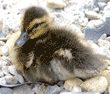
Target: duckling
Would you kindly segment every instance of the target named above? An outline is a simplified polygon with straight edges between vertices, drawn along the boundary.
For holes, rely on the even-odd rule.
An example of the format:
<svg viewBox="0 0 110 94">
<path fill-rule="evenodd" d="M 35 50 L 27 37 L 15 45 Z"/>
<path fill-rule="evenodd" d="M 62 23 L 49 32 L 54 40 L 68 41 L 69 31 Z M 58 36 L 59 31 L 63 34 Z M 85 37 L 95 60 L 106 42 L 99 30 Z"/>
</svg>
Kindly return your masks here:
<svg viewBox="0 0 110 94">
<path fill-rule="evenodd" d="M 70 78 L 79 77 L 86 78 L 79 72 L 83 72 L 88 75 L 85 77 L 89 77 L 94 75 L 98 72 L 105 69 L 106 68 L 106 64 L 103 57 L 99 55 L 94 54 L 92 48 L 88 46 L 83 45 L 83 42 L 88 43 L 86 41 L 86 40 L 80 38 L 76 33 L 72 32 L 68 29 L 51 26 L 51 19 L 48 12 L 44 9 L 40 7 L 32 6 L 28 8 L 27 8 L 24 13 L 21 22 L 21 32 L 20 37 L 16 39 L 14 47 L 11 52 L 10 56 L 14 65 L 16 66 L 18 73 L 22 74 L 28 81 L 33 82 L 39 81 L 47 83 L 52 84 L 56 83 L 61 80 L 65 80 Z M 70 57 L 65 53 L 69 53 Z M 88 72 L 93 70 L 93 73 Z M 82 43 L 81 41 L 82 39 L 83 41 Z"/>
</svg>

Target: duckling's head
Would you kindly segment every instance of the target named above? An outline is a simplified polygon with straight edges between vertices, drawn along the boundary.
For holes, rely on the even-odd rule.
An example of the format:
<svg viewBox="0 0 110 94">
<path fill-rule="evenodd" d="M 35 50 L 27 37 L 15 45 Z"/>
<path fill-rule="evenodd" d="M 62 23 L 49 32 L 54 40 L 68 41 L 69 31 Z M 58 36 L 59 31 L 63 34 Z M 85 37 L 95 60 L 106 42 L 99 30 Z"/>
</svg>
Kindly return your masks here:
<svg viewBox="0 0 110 94">
<path fill-rule="evenodd" d="M 51 20 L 48 13 L 45 11 L 46 10 L 40 7 L 32 6 L 28 8 L 27 8 L 24 13 L 21 21 L 21 34 L 17 41 L 16 41 L 15 45 L 18 46 L 23 46 L 28 40 L 29 39 L 33 39 L 39 37 L 41 35 L 45 34 L 48 29 L 50 26 Z"/>
</svg>

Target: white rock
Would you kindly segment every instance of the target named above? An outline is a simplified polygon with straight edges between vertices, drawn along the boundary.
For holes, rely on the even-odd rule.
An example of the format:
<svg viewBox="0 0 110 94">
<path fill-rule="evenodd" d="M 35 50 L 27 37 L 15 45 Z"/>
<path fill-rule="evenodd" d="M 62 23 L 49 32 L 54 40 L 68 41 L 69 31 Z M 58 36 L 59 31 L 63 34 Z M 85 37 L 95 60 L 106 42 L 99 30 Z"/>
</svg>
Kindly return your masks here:
<svg viewBox="0 0 110 94">
<path fill-rule="evenodd" d="M 17 74 L 14 76 L 17 80 L 18 81 L 22 84 L 24 83 L 24 79 L 23 78 L 20 74 Z"/>
<path fill-rule="evenodd" d="M 25 82 L 24 81 L 23 77 L 21 75 L 17 73 L 15 66 L 9 66 L 9 69 L 8 69 L 11 74 L 13 74 L 17 81 L 18 80 L 21 84 Z"/>
<path fill-rule="evenodd" d="M 11 76 L 5 76 L 6 82 L 9 84 L 17 84 L 18 80 L 17 82 L 16 78 L 10 75 Z"/>
<path fill-rule="evenodd" d="M 106 3 L 102 2 L 98 2 L 98 5 L 100 9 L 103 9 L 106 5 Z"/>
<path fill-rule="evenodd" d="M 101 40 L 105 40 L 105 39 L 107 35 L 105 33 L 103 34 L 102 34 L 98 41 Z"/>
<path fill-rule="evenodd" d="M 47 0 L 47 6 L 53 8 L 64 8 L 65 6 L 65 2 L 64 4 L 63 0 Z"/>
<path fill-rule="evenodd" d="M 104 39 L 110 42 L 110 37 L 106 37 L 108 38 Z"/>
<path fill-rule="evenodd" d="M 104 25 L 104 22 L 101 20 L 96 20 L 94 23 L 95 27 L 98 28 L 99 28 Z"/>
<path fill-rule="evenodd" d="M 73 87 L 76 87 L 74 86 L 78 87 L 83 81 L 77 78 L 73 78 L 75 79 L 69 79 L 65 81 L 64 86 L 65 89 L 71 92 Z"/>
<path fill-rule="evenodd" d="M 10 75 L 9 72 L 8 68 L 10 67 L 6 66 L 3 66 L 2 71 L 5 75 Z"/>
<path fill-rule="evenodd" d="M 88 91 L 96 91 L 102 93 L 106 90 L 108 86 L 108 82 L 106 78 L 103 76 L 98 76 L 87 80 L 80 85 L 82 89 L 83 88 L 86 89 Z"/>
<path fill-rule="evenodd" d="M 109 0 L 97 0 L 97 2 L 103 2 L 107 3 Z"/>
<path fill-rule="evenodd" d="M 9 54 L 8 47 L 7 46 L 3 46 L 2 49 L 2 53 L 4 56 L 8 56 Z"/>
<path fill-rule="evenodd" d="M 13 90 L 13 94 L 35 94 L 33 93 L 32 92 L 31 87 L 28 85 L 21 85 L 23 86 L 15 87 Z M 42 92 L 41 94 L 43 94 Z M 39 94 L 40 94 L 40 93 L 39 92 Z"/>
<path fill-rule="evenodd" d="M 105 47 L 108 49 L 110 49 L 110 42 L 106 40 L 99 40 L 98 43 L 99 46 L 102 47 L 104 46 Z"/>
<path fill-rule="evenodd" d="M 7 65 L 9 63 L 1 59 L 0 62 L 0 68 L 2 68 L 2 67 Z"/>
<path fill-rule="evenodd" d="M 103 55 L 109 58 L 108 56 L 110 55 L 110 49 L 109 51 L 106 47 L 102 46 L 104 47 L 99 47 L 98 52 L 98 53 Z"/>
<path fill-rule="evenodd" d="M 5 79 L 5 77 L 1 77 L 0 80 L 0 85 L 6 85 L 7 83 Z"/>
<path fill-rule="evenodd" d="M 84 18 L 84 23 L 87 24 L 88 22 L 88 18 Z"/>
<path fill-rule="evenodd" d="M 62 92 L 59 94 L 101 94 L 98 92 Z"/>
<path fill-rule="evenodd" d="M 74 86 L 71 91 L 72 92 L 82 92 L 82 89 L 79 87 Z"/>
<path fill-rule="evenodd" d="M 97 7 L 93 9 L 93 11 L 98 12 L 99 12 L 99 7 Z"/>
<path fill-rule="evenodd" d="M 85 4 L 84 2 L 83 5 L 84 3 L 84 8 L 89 10 L 93 10 L 95 2 L 97 1 L 95 0 L 86 0 Z"/>
<path fill-rule="evenodd" d="M 99 19 L 99 18 L 98 14 L 94 11 L 87 11 L 86 10 L 85 15 L 88 19 L 93 20 Z"/>
<path fill-rule="evenodd" d="M 101 20 L 93 20 L 89 21 L 89 23 L 87 24 L 87 28 L 94 29 L 99 28 L 105 23 Z"/>
<path fill-rule="evenodd" d="M 90 29 L 96 29 L 95 25 L 94 24 L 94 20 L 90 20 L 92 21 L 89 21 L 86 27 Z"/>
</svg>

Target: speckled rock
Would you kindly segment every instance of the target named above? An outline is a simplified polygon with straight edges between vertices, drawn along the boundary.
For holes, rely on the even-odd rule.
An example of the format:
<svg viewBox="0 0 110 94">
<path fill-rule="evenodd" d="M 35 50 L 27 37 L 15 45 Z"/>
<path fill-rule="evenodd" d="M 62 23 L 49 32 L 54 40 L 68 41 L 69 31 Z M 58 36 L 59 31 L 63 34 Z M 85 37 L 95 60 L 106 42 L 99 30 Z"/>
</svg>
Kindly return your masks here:
<svg viewBox="0 0 110 94">
<path fill-rule="evenodd" d="M 31 89 L 29 85 L 24 85 L 16 87 L 13 89 L 13 93 L 11 94 L 35 94 L 33 93 L 32 93 Z"/>
<path fill-rule="evenodd" d="M 47 0 L 47 6 L 53 8 L 64 8 L 65 6 L 65 2 L 64 4 L 63 0 Z"/>
<path fill-rule="evenodd" d="M 86 17 L 91 20 L 98 20 L 99 18 L 98 14 L 94 11 L 86 11 L 85 14 Z"/>
<path fill-rule="evenodd" d="M 6 76 L 5 77 L 7 84 L 17 84 L 18 80 L 17 82 L 16 78 L 10 75 Z"/>
<path fill-rule="evenodd" d="M 108 86 L 108 82 L 106 78 L 103 76 L 98 76 L 87 80 L 80 85 L 81 87 L 82 88 L 88 91 L 96 91 L 102 93 L 106 90 Z"/>
<path fill-rule="evenodd" d="M 0 88 L 0 94 L 12 94 L 13 90 L 9 88 Z"/>
<path fill-rule="evenodd" d="M 78 86 L 83 82 L 83 81 L 77 78 L 73 79 L 70 79 L 66 80 L 64 84 L 64 88 L 70 91 L 71 92 L 73 88 L 73 87 Z"/>
</svg>

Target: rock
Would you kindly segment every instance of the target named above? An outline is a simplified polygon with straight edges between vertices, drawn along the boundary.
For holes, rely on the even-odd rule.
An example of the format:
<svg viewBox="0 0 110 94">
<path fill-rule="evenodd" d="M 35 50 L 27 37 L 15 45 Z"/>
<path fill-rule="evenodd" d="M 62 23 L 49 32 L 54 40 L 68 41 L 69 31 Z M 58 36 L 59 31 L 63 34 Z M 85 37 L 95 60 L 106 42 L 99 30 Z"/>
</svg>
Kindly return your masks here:
<svg viewBox="0 0 110 94">
<path fill-rule="evenodd" d="M 108 0 L 97 0 L 97 2 L 102 2 L 106 3 L 110 1 Z"/>
<path fill-rule="evenodd" d="M 109 55 L 110 57 L 110 53 L 109 49 L 105 48 L 107 47 L 101 46 L 103 47 L 99 47 L 98 51 L 96 52 L 108 58 L 110 58 Z"/>
<path fill-rule="evenodd" d="M 110 37 L 106 37 L 108 38 L 104 39 L 110 42 Z"/>
<path fill-rule="evenodd" d="M 59 94 L 101 94 L 98 92 L 62 92 Z"/>
<path fill-rule="evenodd" d="M 62 88 L 57 86 L 57 85 L 53 86 L 49 86 L 47 89 L 45 94 L 59 94 L 62 89 Z"/>
<path fill-rule="evenodd" d="M 18 80 L 22 85 L 24 82 L 24 81 L 23 77 L 19 74 L 17 72 L 15 66 L 9 66 L 9 69 L 8 69 L 10 73 L 14 75 L 14 79 L 15 77 L 17 81 Z"/>
<path fill-rule="evenodd" d="M 99 18 L 98 14 L 94 11 L 86 11 L 85 14 L 86 17 L 91 20 L 98 20 Z"/>
<path fill-rule="evenodd" d="M 110 70 L 105 70 L 101 72 L 100 71 L 99 75 L 104 76 L 107 80 L 109 85 L 110 83 Z"/>
<path fill-rule="evenodd" d="M 104 23 L 102 20 L 92 20 L 88 22 L 87 27 L 87 28 L 92 29 L 96 29 L 101 27 Z"/>
<path fill-rule="evenodd" d="M 19 81 L 22 85 L 24 83 L 24 79 L 23 78 L 20 74 L 17 74 L 13 77 L 15 77 L 17 81 Z"/>
<path fill-rule="evenodd" d="M 84 4 L 84 8 L 88 10 L 93 10 L 94 6 L 94 4 L 97 2 L 94 0 L 88 0 L 84 3 L 82 4 Z"/>
<path fill-rule="evenodd" d="M 97 7 L 92 10 L 98 13 L 99 11 L 99 7 Z"/>
<path fill-rule="evenodd" d="M 15 87 L 13 90 L 13 94 L 35 94 L 33 93 L 32 92 L 32 91 L 29 85 L 23 85 L 21 86 Z M 39 92 L 39 94 L 40 94 L 40 93 Z"/>
<path fill-rule="evenodd" d="M 87 80 L 80 85 L 81 87 L 82 88 L 88 91 L 96 91 L 102 93 L 106 90 L 108 86 L 108 82 L 106 78 L 103 76 L 98 76 Z"/>
<path fill-rule="evenodd" d="M 107 35 L 104 33 L 104 35 L 103 33 L 99 39 L 100 40 L 105 40 L 105 39 Z"/>
<path fill-rule="evenodd" d="M 107 48 L 108 49 L 110 49 L 110 42 L 106 40 L 98 40 L 98 46 L 103 47 L 103 46 Z"/>
<path fill-rule="evenodd" d="M 13 90 L 9 88 L 2 88 L 4 87 L 0 88 L 0 94 L 12 94 Z"/>
<path fill-rule="evenodd" d="M 0 85 L 6 85 L 7 83 L 5 77 L 1 77 L 0 80 Z"/>
<path fill-rule="evenodd" d="M 6 66 L 3 66 L 2 71 L 5 75 L 10 75 L 9 72 L 8 68 L 10 67 Z"/>
<path fill-rule="evenodd" d="M 83 82 L 83 81 L 77 78 L 73 78 L 75 79 L 70 79 L 66 80 L 64 84 L 64 88 L 71 92 L 73 88 L 73 87 L 78 86 Z"/>
<path fill-rule="evenodd" d="M 35 86 L 32 90 L 33 93 L 40 94 L 46 94 L 46 89 L 49 87 L 47 86 L 36 84 L 35 84 Z"/>
<path fill-rule="evenodd" d="M 47 6 L 53 8 L 64 8 L 65 6 L 64 2 L 62 1 L 64 0 L 47 0 Z"/>
<path fill-rule="evenodd" d="M 102 2 L 98 2 L 98 6 L 101 10 L 102 9 L 106 6 L 106 3 Z"/>
<path fill-rule="evenodd" d="M 10 75 L 11 76 L 5 76 L 5 77 L 7 84 L 17 84 L 18 80 L 17 82 L 16 78 L 14 78 L 14 77 Z"/>
<path fill-rule="evenodd" d="M 82 92 L 82 89 L 79 87 L 74 86 L 71 91 L 72 92 Z"/>
</svg>

